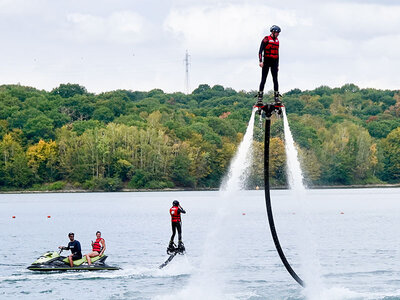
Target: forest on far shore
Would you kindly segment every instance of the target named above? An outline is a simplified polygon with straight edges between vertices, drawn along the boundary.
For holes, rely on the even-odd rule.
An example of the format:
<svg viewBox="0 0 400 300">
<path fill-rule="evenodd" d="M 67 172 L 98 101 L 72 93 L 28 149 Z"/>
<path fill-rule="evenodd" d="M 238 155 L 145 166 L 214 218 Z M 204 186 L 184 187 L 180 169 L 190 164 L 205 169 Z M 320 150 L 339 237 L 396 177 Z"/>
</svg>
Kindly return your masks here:
<svg viewBox="0 0 400 300">
<path fill-rule="evenodd" d="M 165 93 L 158 88 L 147 92 L 124 90 L 118 90 L 97 94 L 89 93 L 86 88 L 77 84 L 63 84 L 49 92 L 19 85 L 0 85 L 0 190 L 51 190 L 74 189 L 116 191 L 124 188 L 141 189 L 188 188 L 192 189 L 215 188 L 219 186 L 246 128 L 255 100 L 255 92 L 238 91 L 218 85 L 212 87 L 206 84 L 201 85 L 188 95 L 181 93 Z M 400 183 L 400 92 L 390 90 L 362 89 L 353 84 L 347 84 L 339 88 L 323 86 L 310 90 L 294 89 L 284 94 L 283 98 L 292 132 L 298 147 L 307 184 L 311 186 L 387 183 Z M 271 129 L 271 183 L 275 186 L 286 186 L 285 155 L 282 120 L 273 117 Z M 256 119 L 255 137 L 253 148 L 253 162 L 246 188 L 263 187 L 263 129 Z M 272 95 L 268 94 L 264 97 L 272 100 Z"/>
</svg>

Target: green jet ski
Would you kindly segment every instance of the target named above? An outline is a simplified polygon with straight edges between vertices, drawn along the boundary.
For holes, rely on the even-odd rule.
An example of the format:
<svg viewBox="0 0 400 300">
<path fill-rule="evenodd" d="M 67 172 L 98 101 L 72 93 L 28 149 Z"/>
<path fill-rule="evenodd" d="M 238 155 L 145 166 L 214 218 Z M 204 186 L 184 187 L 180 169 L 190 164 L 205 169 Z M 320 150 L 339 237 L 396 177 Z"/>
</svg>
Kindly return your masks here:
<svg viewBox="0 0 400 300">
<path fill-rule="evenodd" d="M 58 271 L 81 270 L 93 271 L 102 270 L 118 270 L 121 268 L 107 265 L 105 263 L 107 256 L 103 255 L 91 258 L 92 263 L 90 266 L 87 264 L 87 260 L 85 256 L 78 260 L 73 261 L 74 266 L 70 268 L 68 257 L 62 256 L 60 255 L 62 250 L 60 252 L 54 251 L 49 251 L 44 254 L 31 264 L 27 269 L 34 271 Z"/>
</svg>

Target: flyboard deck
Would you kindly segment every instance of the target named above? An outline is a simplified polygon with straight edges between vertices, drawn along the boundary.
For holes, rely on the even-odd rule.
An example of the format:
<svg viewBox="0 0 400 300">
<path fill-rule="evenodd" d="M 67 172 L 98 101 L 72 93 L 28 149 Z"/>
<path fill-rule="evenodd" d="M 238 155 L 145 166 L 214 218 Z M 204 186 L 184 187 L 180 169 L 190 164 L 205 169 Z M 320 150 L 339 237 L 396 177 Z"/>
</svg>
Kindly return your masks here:
<svg viewBox="0 0 400 300">
<path fill-rule="evenodd" d="M 173 253 L 172 253 L 169 257 L 164 263 L 159 266 L 159 269 L 161 269 L 168 265 L 178 253 L 177 251 Z"/>
</svg>

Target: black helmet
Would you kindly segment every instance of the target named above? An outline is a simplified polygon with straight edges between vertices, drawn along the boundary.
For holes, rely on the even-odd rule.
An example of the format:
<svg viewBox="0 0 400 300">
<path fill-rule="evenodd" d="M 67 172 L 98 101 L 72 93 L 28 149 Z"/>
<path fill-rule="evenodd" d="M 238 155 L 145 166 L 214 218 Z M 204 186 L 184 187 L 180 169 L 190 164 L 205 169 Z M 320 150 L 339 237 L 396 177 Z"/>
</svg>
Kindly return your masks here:
<svg viewBox="0 0 400 300">
<path fill-rule="evenodd" d="M 276 25 L 272 25 L 270 29 L 270 32 L 276 32 L 280 33 L 281 31 L 280 27 Z"/>
<path fill-rule="evenodd" d="M 178 200 L 174 200 L 172 204 L 174 205 L 172 206 L 179 206 L 179 201 Z"/>
</svg>

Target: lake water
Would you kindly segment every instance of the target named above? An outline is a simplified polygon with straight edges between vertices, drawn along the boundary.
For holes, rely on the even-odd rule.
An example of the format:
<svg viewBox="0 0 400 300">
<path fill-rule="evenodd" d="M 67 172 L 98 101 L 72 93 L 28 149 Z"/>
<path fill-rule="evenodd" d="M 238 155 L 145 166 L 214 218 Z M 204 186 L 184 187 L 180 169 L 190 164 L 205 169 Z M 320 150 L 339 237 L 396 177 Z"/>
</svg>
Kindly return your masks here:
<svg viewBox="0 0 400 300">
<path fill-rule="evenodd" d="M 91 297 L 102 299 L 392 299 L 400 299 L 400 189 L 345 189 L 339 190 L 307 190 L 307 199 L 301 207 L 293 200 L 290 191 L 271 191 L 277 230 L 282 246 L 289 261 L 298 275 L 308 283 L 308 288 L 303 289 L 292 279 L 281 263 L 274 247 L 267 223 L 263 191 L 247 191 L 238 193 L 227 201 L 222 199 L 219 192 L 163 192 L 56 194 L 0 194 L 0 299 L 87 299 Z M 35 273 L 25 268 L 46 250 L 55 250 L 60 245 L 67 245 L 67 233 L 73 230 L 85 253 L 90 250 L 90 241 L 95 239 L 96 230 L 101 230 L 107 244 L 108 264 L 121 266 L 122 270 L 94 272 Z M 186 256 L 178 256 L 163 270 L 157 268 L 167 257 L 165 251 L 171 234 L 169 208 L 173 199 L 178 199 L 187 212 L 183 217 L 183 238 L 187 251 Z"/>
</svg>

